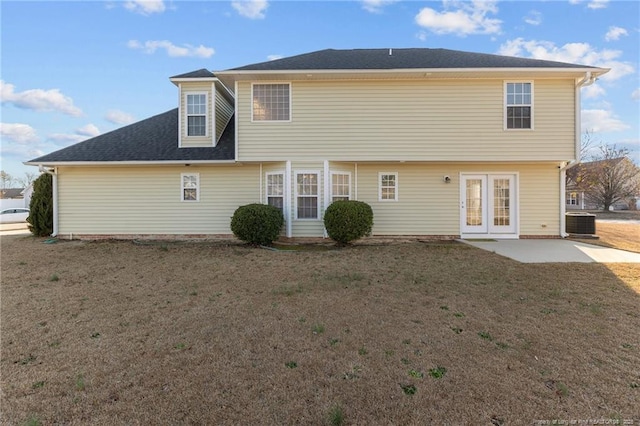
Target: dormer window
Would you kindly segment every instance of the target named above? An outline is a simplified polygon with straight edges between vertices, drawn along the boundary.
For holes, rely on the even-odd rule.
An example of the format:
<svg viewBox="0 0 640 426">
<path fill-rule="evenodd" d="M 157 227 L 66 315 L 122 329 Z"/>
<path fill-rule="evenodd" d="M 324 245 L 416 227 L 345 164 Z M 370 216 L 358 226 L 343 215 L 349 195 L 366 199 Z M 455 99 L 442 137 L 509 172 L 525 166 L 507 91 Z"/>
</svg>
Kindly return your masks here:
<svg viewBox="0 0 640 426">
<path fill-rule="evenodd" d="M 186 95 L 187 113 L 187 136 L 191 137 L 206 136 L 207 134 L 207 93 L 194 93 Z"/>
</svg>

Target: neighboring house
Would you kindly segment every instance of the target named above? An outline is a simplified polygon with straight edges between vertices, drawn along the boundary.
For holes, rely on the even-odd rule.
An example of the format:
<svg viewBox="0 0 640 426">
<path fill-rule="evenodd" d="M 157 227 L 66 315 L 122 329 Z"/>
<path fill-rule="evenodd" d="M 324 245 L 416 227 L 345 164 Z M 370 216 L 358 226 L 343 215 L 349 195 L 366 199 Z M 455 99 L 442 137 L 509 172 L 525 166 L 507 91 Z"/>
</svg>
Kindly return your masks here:
<svg viewBox="0 0 640 426">
<path fill-rule="evenodd" d="M 616 187 L 624 183 L 627 180 L 621 176 L 629 175 L 625 171 L 629 169 L 638 169 L 627 156 L 618 158 L 614 158 L 581 163 L 567 170 L 566 179 L 566 206 L 567 210 L 594 210 L 603 209 L 603 203 L 598 198 L 591 195 L 593 188 L 590 186 L 596 186 L 605 184 L 610 187 Z M 610 206 L 610 210 L 634 210 L 638 208 L 637 204 L 640 199 L 640 194 L 632 192 L 633 195 L 617 201 Z M 617 168 L 622 168 L 621 172 L 617 174 L 613 173 L 608 182 L 596 178 L 599 174 L 603 174 L 607 170 L 613 170 Z"/>
<path fill-rule="evenodd" d="M 282 208 L 285 218 L 284 237 L 324 237 L 323 212 L 334 199 L 356 199 L 370 204 L 374 212 L 373 236 L 495 237 L 500 238 L 558 237 L 564 234 L 564 197 L 565 167 L 576 160 L 579 147 L 580 87 L 591 83 L 608 69 L 556 62 L 438 49 L 377 49 L 337 50 L 329 49 L 212 73 L 204 69 L 170 78 L 180 91 L 178 108 L 27 162 L 53 174 L 56 193 L 55 233 L 65 237 L 153 237 L 230 235 L 230 218 L 238 206 L 262 202 Z"/>
<path fill-rule="evenodd" d="M 24 188 L 5 188 L 0 190 L 0 210 L 11 208 L 20 208 L 29 207 L 28 200 L 24 196 Z"/>
</svg>

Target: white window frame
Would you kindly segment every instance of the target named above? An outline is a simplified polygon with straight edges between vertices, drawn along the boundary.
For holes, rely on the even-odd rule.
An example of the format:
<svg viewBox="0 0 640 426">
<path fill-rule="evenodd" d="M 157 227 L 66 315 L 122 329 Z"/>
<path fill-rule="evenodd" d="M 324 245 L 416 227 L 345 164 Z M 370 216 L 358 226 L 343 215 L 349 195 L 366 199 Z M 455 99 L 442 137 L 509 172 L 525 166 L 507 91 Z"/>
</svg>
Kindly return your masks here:
<svg viewBox="0 0 640 426">
<path fill-rule="evenodd" d="M 398 172 L 378 172 L 378 192 L 379 198 L 378 198 L 380 202 L 397 202 L 399 198 L 398 194 L 399 192 Z M 382 193 L 383 188 L 391 188 L 391 186 L 383 186 L 382 181 L 383 176 L 395 176 L 394 183 L 396 184 L 392 187 L 395 189 L 394 194 L 394 198 L 392 199 L 389 198 L 383 199 Z"/>
<path fill-rule="evenodd" d="M 282 210 L 284 215 L 285 201 L 286 186 L 285 175 L 285 171 L 278 171 L 276 172 L 267 172 L 265 176 L 266 176 L 265 181 L 265 204 L 269 205 L 269 198 L 282 198 Z M 282 177 L 282 195 L 271 195 L 270 192 L 269 178 L 272 176 L 278 176 L 278 175 Z"/>
<path fill-rule="evenodd" d="M 507 131 L 529 131 L 534 130 L 534 82 L 530 80 L 508 80 L 504 81 L 503 92 L 504 90 L 503 97 L 504 104 L 503 111 L 504 116 L 503 119 L 503 128 Z M 530 107 L 530 128 L 508 128 L 508 107 Z M 508 103 L 508 84 L 517 84 L 519 83 L 524 84 L 530 84 L 530 98 L 531 103 L 511 104 Z"/>
<path fill-rule="evenodd" d="M 196 202 L 200 201 L 200 184 L 199 173 L 181 173 L 180 182 L 181 191 L 180 197 L 181 201 L 186 202 Z M 185 189 L 194 189 L 185 187 L 185 177 L 195 177 L 195 181 L 196 187 L 195 186 L 196 194 L 196 199 L 185 199 Z"/>
<path fill-rule="evenodd" d="M 331 189 L 331 193 L 330 202 L 336 201 L 334 199 L 338 197 L 342 198 L 345 197 L 349 200 L 351 200 L 351 173 L 349 172 L 333 171 L 335 172 L 331 172 L 331 179 L 330 183 Z M 347 195 L 338 195 L 334 193 L 334 176 L 347 176 Z"/>
<path fill-rule="evenodd" d="M 184 91 L 184 112 L 185 122 L 184 133 L 186 138 L 205 138 L 209 137 L 209 129 L 210 125 L 209 112 L 209 93 L 205 91 Z M 188 100 L 190 95 L 205 95 L 205 114 L 188 114 Z M 205 135 L 189 135 L 189 117 L 205 117 Z"/>
<path fill-rule="evenodd" d="M 567 197 L 566 204 L 572 206 L 578 206 L 578 196 L 577 192 L 569 192 Z"/>
<path fill-rule="evenodd" d="M 251 88 L 251 107 L 251 121 L 257 123 L 288 123 L 292 121 L 292 86 L 291 82 L 261 82 L 257 83 L 252 83 Z M 254 100 L 254 90 L 255 86 L 267 86 L 270 85 L 289 85 L 289 94 L 288 98 L 289 108 L 289 114 L 288 119 L 284 120 L 266 120 L 256 119 L 254 116 L 254 108 L 253 104 Z"/>
<path fill-rule="evenodd" d="M 311 221 L 320 220 L 321 206 L 321 200 L 320 196 L 322 185 L 321 179 L 321 175 L 320 171 L 316 170 L 308 170 L 304 171 L 296 171 L 294 175 L 294 184 L 295 192 L 294 190 L 295 208 L 294 206 L 295 217 L 294 215 L 295 220 L 307 221 Z M 303 195 L 299 194 L 298 187 L 298 176 L 306 174 L 315 174 L 317 177 L 317 193 L 314 195 Z M 317 201 L 317 212 L 316 217 L 312 218 L 298 218 L 298 202 L 299 198 L 313 198 L 315 197 Z"/>
</svg>

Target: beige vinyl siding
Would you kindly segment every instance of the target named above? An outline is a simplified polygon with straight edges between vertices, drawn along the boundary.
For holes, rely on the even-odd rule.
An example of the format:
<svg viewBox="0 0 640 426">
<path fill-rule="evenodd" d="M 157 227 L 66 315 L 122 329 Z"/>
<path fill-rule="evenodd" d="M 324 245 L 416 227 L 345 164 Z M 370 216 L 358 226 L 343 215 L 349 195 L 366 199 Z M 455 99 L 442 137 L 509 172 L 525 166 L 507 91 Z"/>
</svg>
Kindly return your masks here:
<svg viewBox="0 0 640 426">
<path fill-rule="evenodd" d="M 340 161 L 385 161 L 394 160 L 421 161 L 559 161 L 573 158 L 575 145 L 574 80 L 534 80 L 534 130 L 504 130 L 504 79 L 478 79 L 474 80 L 451 80 L 317 81 L 313 82 L 295 81 L 291 83 L 291 122 L 251 122 L 251 82 L 238 83 L 238 113 L 239 161 L 249 161 L 326 159 Z"/>
<path fill-rule="evenodd" d="M 181 83 L 180 108 L 180 123 L 181 147 L 187 148 L 190 147 L 210 147 L 214 145 L 214 139 L 215 135 L 213 131 L 213 124 L 215 113 L 212 101 L 213 85 L 211 82 L 205 83 Z M 195 93 L 207 93 L 207 115 L 206 119 L 207 131 L 207 137 L 201 137 L 187 136 L 187 95 Z"/>
<path fill-rule="evenodd" d="M 460 173 L 516 173 L 518 181 L 518 212 L 519 234 L 523 236 L 544 236 L 560 234 L 559 208 L 559 172 L 557 164 L 548 163 L 536 164 L 478 164 L 434 163 L 414 164 L 384 163 L 368 164 L 358 163 L 357 169 L 358 191 L 358 200 L 366 202 L 371 205 L 374 212 L 373 235 L 460 235 Z M 382 172 L 398 172 L 398 202 L 378 201 L 378 173 Z M 446 183 L 442 180 L 445 175 L 451 177 L 451 183 Z"/>
<path fill-rule="evenodd" d="M 216 130 L 215 141 L 217 142 L 220 138 L 234 111 L 234 107 L 220 92 L 216 90 L 215 97 L 215 120 Z"/>
<path fill-rule="evenodd" d="M 259 165 L 246 165 L 242 166 L 177 166 L 153 167 L 63 167 L 59 169 L 59 233 L 63 236 L 75 234 L 230 234 L 230 219 L 235 209 L 241 205 L 259 202 Z M 200 184 L 200 202 L 181 202 L 181 173 L 198 173 Z"/>
</svg>

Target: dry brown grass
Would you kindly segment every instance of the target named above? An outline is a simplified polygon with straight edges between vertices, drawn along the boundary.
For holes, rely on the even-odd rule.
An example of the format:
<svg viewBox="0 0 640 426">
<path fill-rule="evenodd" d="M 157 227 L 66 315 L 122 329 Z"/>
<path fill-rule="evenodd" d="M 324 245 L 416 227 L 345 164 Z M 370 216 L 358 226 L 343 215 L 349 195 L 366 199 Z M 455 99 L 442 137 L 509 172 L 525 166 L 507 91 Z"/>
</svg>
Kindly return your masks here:
<svg viewBox="0 0 640 426">
<path fill-rule="evenodd" d="M 632 265 L 570 264 L 523 264 L 459 243 L 362 246 L 324 252 L 277 252 L 234 245 L 180 244 L 141 246 L 126 242 L 44 244 L 28 236 L 2 238 L 1 358 L 2 424 L 327 424 L 338 423 L 337 406 L 341 407 L 345 424 L 530 424 L 537 419 L 623 419 L 640 421 L 640 267 Z M 430 372 L 440 367 L 447 369 L 442 378 L 431 377 Z"/>
<path fill-rule="evenodd" d="M 596 226 L 596 232 L 599 239 L 587 239 L 571 238 L 577 241 L 581 241 L 586 243 L 615 248 L 635 252 L 640 253 L 640 224 L 617 222 L 617 223 L 597 221 Z"/>
</svg>

